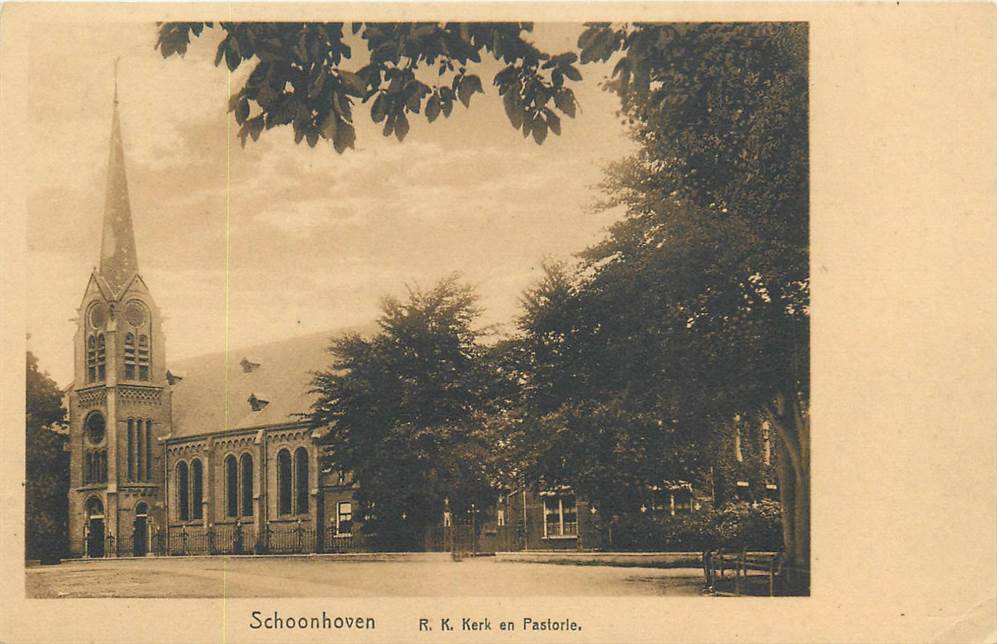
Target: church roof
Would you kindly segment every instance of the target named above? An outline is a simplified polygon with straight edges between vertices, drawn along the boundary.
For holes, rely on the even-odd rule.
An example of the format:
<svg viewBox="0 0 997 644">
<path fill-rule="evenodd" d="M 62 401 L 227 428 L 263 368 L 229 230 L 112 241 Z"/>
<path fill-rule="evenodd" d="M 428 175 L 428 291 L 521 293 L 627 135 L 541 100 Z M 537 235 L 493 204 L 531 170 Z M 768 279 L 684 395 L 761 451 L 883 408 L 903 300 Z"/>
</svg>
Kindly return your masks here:
<svg viewBox="0 0 997 644">
<path fill-rule="evenodd" d="M 172 438 L 187 437 L 236 429 L 246 429 L 300 422 L 299 414 L 308 412 L 315 396 L 309 393 L 314 372 L 327 369 L 333 359 L 327 350 L 333 339 L 352 331 L 364 333 L 375 330 L 373 326 L 369 329 L 344 329 L 295 337 L 249 348 L 209 354 L 169 363 L 169 372 L 183 375 L 172 386 Z"/>
<path fill-rule="evenodd" d="M 98 272 L 116 296 L 121 293 L 125 285 L 138 271 L 138 266 L 127 184 L 121 128 L 119 120 L 117 96 L 115 96 L 112 118 L 112 126 L 107 176 L 100 262 Z"/>
</svg>

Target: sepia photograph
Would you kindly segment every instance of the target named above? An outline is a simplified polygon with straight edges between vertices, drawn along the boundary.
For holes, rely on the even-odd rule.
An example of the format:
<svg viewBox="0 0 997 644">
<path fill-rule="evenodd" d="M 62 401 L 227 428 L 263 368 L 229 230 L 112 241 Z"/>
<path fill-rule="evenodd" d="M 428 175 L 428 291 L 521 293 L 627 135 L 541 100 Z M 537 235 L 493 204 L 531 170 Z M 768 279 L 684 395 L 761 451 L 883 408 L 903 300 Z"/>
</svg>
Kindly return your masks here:
<svg viewBox="0 0 997 644">
<path fill-rule="evenodd" d="M 562 3 L 19 3 L 0 4 L 0 369 L 0 576 L 0 643 L 102 643 L 634 643 L 997 643 L 997 70 L 997 7 L 983 3 Z"/>
<path fill-rule="evenodd" d="M 28 190 L 28 317 L 25 553 L 28 597 L 149 597 L 573 595 L 779 596 L 810 594 L 808 24 L 804 23 L 218 22 L 106 23 L 48 25 L 30 52 L 31 71 L 49 78 L 30 87 L 30 128 L 49 142 L 31 161 L 39 179 Z"/>
</svg>

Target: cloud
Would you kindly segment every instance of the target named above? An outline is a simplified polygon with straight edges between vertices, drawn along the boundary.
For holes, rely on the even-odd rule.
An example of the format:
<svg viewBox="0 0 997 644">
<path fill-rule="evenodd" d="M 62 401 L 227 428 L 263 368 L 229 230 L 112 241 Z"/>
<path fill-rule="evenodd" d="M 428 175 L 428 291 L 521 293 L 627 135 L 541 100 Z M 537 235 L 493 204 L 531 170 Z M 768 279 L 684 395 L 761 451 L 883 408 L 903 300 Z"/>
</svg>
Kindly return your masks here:
<svg viewBox="0 0 997 644">
<path fill-rule="evenodd" d="M 45 365 L 63 382 L 72 371 L 72 317 L 98 252 L 110 123 L 113 60 L 120 55 L 119 94 L 129 185 L 140 267 L 167 319 L 169 356 L 188 356 L 229 346 L 274 340 L 295 334 L 363 323 L 376 315 L 383 294 L 403 295 L 405 282 L 427 285 L 456 270 L 480 288 L 487 322 L 511 321 L 517 312 L 519 294 L 534 280 L 543 257 L 565 257 L 597 241 L 614 214 L 589 212 L 603 166 L 633 147 L 615 116 L 616 100 L 590 82 L 606 71 L 594 64 L 583 68 L 587 81 L 577 88 L 582 108 L 576 119 L 564 119 L 562 135 L 537 146 L 509 126 L 494 88 L 487 83 L 497 64 L 481 72 L 487 95 L 475 96 L 470 110 L 457 106 L 450 118 L 431 123 L 417 116 L 404 143 L 384 137 L 362 108 L 357 109 L 358 149 L 337 155 L 328 144 L 296 145 L 289 128 L 275 128 L 242 149 L 227 110 L 228 96 L 247 69 L 232 77 L 211 63 L 217 31 L 194 43 L 184 59 L 163 60 L 153 48 L 155 25 L 110 23 L 87 25 L 53 25 L 32 52 L 29 129 L 44 144 L 31 159 L 32 185 L 28 206 L 28 251 L 36 270 L 29 271 L 29 327 Z M 538 36 L 563 44 L 571 29 L 538 27 Z"/>
</svg>

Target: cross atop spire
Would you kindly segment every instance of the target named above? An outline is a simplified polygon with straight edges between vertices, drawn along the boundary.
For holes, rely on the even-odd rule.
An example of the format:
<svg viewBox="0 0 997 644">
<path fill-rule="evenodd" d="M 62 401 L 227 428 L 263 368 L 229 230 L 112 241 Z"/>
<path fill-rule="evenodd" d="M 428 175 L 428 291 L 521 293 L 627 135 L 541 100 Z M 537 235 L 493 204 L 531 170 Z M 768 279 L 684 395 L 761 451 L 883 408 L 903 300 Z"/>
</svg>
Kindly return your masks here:
<svg viewBox="0 0 997 644">
<path fill-rule="evenodd" d="M 138 267 L 127 185 L 122 137 L 118 111 L 116 61 L 115 68 L 115 94 L 113 108 L 110 147 L 107 175 L 106 192 L 99 274 L 113 290 L 118 295 L 130 278 L 138 272 Z"/>
</svg>

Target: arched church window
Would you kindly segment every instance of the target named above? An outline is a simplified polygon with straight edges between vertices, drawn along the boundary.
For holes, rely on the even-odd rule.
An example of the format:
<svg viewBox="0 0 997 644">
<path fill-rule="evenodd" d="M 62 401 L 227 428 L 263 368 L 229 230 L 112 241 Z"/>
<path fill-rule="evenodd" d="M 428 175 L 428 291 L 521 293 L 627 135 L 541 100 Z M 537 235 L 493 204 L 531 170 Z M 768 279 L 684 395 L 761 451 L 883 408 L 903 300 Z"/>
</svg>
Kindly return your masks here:
<svg viewBox="0 0 997 644">
<path fill-rule="evenodd" d="M 238 468 L 235 456 L 230 455 L 225 458 L 225 477 L 226 517 L 236 517 L 238 514 Z"/>
<path fill-rule="evenodd" d="M 187 464 L 181 461 L 176 468 L 177 502 L 178 518 L 182 521 L 189 520 L 190 516 L 189 509 L 189 472 Z"/>
<path fill-rule="evenodd" d="M 127 443 L 128 447 L 127 466 L 128 481 L 135 481 L 136 479 L 137 442 L 135 422 L 134 418 L 127 418 Z"/>
<path fill-rule="evenodd" d="M 138 350 L 137 354 L 138 372 L 138 380 L 147 381 L 150 379 L 150 349 L 148 337 L 143 334 L 138 337 Z"/>
<path fill-rule="evenodd" d="M 253 516 L 253 463 L 251 455 L 247 453 L 242 455 L 240 459 L 241 477 L 241 487 L 242 505 L 241 512 L 242 516 Z"/>
<path fill-rule="evenodd" d="M 152 427 L 152 419 L 146 419 L 145 426 L 145 447 L 146 451 L 145 455 L 146 471 L 146 481 L 152 481 L 152 471 L 153 465 L 152 444 L 153 440 Z"/>
<path fill-rule="evenodd" d="M 191 476 L 192 506 L 191 510 L 192 518 L 200 520 L 203 516 L 202 502 L 203 504 L 203 468 L 200 459 L 193 459 L 191 463 Z"/>
<path fill-rule="evenodd" d="M 103 450 L 99 450 L 94 453 L 94 475 L 93 482 L 100 483 L 105 483 L 107 480 L 107 449 Z"/>
<path fill-rule="evenodd" d="M 292 506 L 291 456 L 289 450 L 283 449 L 278 452 L 277 459 L 277 472 L 278 494 L 278 514 L 283 515 L 291 514 Z"/>
<path fill-rule="evenodd" d="M 307 450 L 303 447 L 299 447 L 295 452 L 295 511 L 299 514 L 303 514 L 309 512 L 309 467 Z"/>
<path fill-rule="evenodd" d="M 137 419 L 136 424 L 136 476 L 135 480 L 140 481 L 145 480 L 145 465 L 144 461 L 145 447 L 145 429 L 143 419 Z"/>
<path fill-rule="evenodd" d="M 96 339 L 94 335 L 90 335 L 87 341 L 86 361 L 87 369 L 87 382 L 91 383 L 96 381 L 97 351 Z"/>
<path fill-rule="evenodd" d="M 125 379 L 133 381 L 136 377 L 136 363 L 137 359 L 136 354 L 136 337 L 130 332 L 126 334 L 124 344 L 124 357 Z"/>
<path fill-rule="evenodd" d="M 106 353 L 105 336 L 102 334 L 98 334 L 96 344 L 96 381 L 104 381 L 106 377 Z"/>
</svg>

